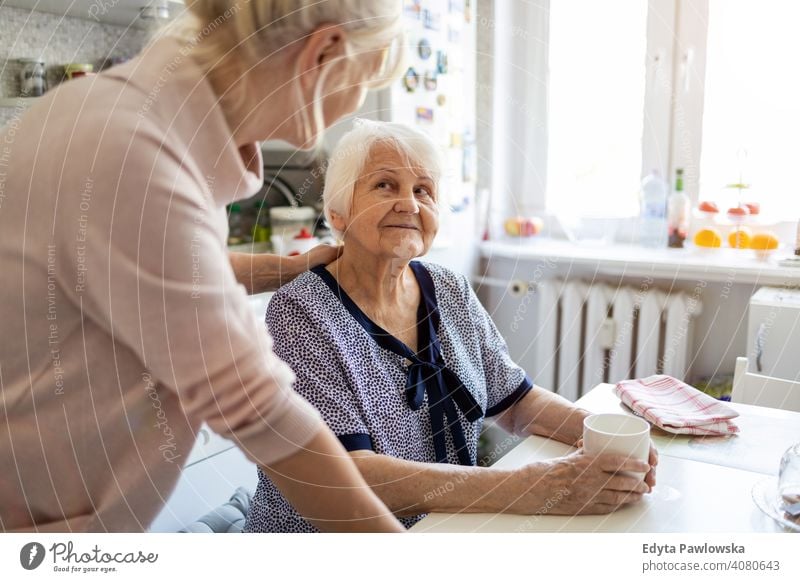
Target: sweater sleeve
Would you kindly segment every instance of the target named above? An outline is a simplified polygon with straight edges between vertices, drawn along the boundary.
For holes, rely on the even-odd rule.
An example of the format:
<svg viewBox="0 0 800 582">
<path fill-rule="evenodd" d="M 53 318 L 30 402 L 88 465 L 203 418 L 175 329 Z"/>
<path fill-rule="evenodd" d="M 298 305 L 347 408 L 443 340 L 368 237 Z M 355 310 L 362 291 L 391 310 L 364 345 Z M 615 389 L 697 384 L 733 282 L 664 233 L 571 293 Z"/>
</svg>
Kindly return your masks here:
<svg viewBox="0 0 800 582">
<path fill-rule="evenodd" d="M 92 164 L 77 161 L 69 166 L 69 179 L 63 182 L 80 191 L 91 183 L 91 196 L 84 215 L 83 244 L 66 239 L 65 246 L 84 245 L 79 267 L 86 272 L 85 284 L 76 289 L 82 313 L 108 327 L 116 347 L 135 352 L 153 379 L 176 394 L 187 417 L 205 420 L 215 432 L 236 442 L 250 459 L 263 465 L 282 459 L 305 445 L 324 426 L 317 412 L 292 390 L 293 373 L 273 352 L 271 339 L 250 308 L 244 288 L 235 280 L 226 249 L 227 224 L 224 209 L 214 207 L 209 186 L 189 160 L 180 157 L 178 147 L 169 147 L 160 129 L 117 120 L 104 139 L 108 142 Z M 74 191 L 68 203 L 80 204 L 81 194 Z"/>
</svg>

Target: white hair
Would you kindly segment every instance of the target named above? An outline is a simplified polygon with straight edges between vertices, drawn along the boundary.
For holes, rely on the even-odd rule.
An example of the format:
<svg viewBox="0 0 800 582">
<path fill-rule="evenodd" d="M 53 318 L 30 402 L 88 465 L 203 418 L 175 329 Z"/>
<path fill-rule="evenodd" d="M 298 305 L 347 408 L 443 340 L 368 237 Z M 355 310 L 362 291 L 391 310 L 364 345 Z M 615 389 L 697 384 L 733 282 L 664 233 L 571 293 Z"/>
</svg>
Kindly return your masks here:
<svg viewBox="0 0 800 582">
<path fill-rule="evenodd" d="M 440 150 L 428 135 L 418 129 L 399 123 L 373 121 L 362 119 L 356 119 L 353 128 L 341 138 L 330 156 L 326 170 L 323 194 L 324 213 L 335 237 L 341 240 L 342 234 L 332 224 L 332 211 L 342 217 L 348 217 L 351 210 L 356 184 L 375 146 L 379 144 L 390 144 L 400 153 L 406 157 L 410 165 L 421 167 L 429 173 L 437 192 L 436 203 L 440 204 L 441 197 L 437 191 L 443 172 L 443 162 Z"/>
<path fill-rule="evenodd" d="M 382 69 L 365 84 L 368 88 L 385 87 L 401 75 L 405 67 L 405 37 L 402 14 L 402 0 L 186 0 L 187 8 L 183 18 L 167 29 L 167 33 L 183 38 L 192 47 L 192 55 L 208 74 L 222 74 L 239 79 L 263 59 L 285 47 L 301 41 L 317 27 L 327 24 L 340 25 L 345 32 L 346 59 L 359 54 L 386 50 Z M 306 136 L 317 135 L 319 140 L 325 127 L 321 101 L 321 92 L 325 77 L 331 69 L 330 65 L 322 71 L 315 88 L 312 104 L 306 103 L 301 91 L 297 72 L 294 77 L 294 92 Z"/>
</svg>

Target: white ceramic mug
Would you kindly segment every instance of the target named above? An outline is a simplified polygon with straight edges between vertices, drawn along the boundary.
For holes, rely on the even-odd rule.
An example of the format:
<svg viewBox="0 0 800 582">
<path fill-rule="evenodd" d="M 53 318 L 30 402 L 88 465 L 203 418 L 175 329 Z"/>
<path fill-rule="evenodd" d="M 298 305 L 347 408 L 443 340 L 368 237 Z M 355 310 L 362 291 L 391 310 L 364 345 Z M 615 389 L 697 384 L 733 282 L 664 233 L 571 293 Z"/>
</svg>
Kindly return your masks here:
<svg viewBox="0 0 800 582">
<path fill-rule="evenodd" d="M 604 454 L 616 454 L 639 460 L 647 463 L 649 459 L 650 439 L 650 426 L 648 422 L 640 418 L 623 414 L 595 414 L 584 418 L 583 446 L 586 453 L 593 456 Z M 642 479 L 646 473 L 624 472 Z"/>
</svg>

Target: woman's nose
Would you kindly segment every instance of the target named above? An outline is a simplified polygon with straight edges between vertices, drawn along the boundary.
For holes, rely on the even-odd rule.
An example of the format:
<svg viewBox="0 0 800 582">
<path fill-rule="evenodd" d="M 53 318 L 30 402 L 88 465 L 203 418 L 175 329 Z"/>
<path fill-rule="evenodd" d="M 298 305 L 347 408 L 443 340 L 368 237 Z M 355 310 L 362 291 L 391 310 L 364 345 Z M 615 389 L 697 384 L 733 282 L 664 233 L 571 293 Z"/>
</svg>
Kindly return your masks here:
<svg viewBox="0 0 800 582">
<path fill-rule="evenodd" d="M 419 212 L 419 205 L 413 190 L 404 190 L 398 197 L 395 202 L 394 208 L 395 212 L 415 214 Z"/>
</svg>

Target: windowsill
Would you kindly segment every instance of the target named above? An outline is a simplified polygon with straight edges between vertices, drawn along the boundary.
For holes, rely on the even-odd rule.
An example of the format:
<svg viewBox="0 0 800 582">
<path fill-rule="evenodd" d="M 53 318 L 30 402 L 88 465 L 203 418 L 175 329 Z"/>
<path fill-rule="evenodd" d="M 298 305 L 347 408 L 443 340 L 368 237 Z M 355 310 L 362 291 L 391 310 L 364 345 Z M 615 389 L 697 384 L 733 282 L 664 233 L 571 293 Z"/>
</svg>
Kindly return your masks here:
<svg viewBox="0 0 800 582">
<path fill-rule="evenodd" d="M 597 268 L 606 274 L 633 276 L 648 276 L 661 279 L 684 280 L 701 278 L 706 281 L 730 281 L 738 283 L 755 283 L 777 285 L 800 285 L 800 268 L 778 266 L 777 261 L 791 255 L 791 250 L 777 249 L 767 261 L 757 259 L 753 250 L 717 249 L 651 249 L 630 245 L 583 245 L 561 240 L 534 237 L 529 239 L 514 239 L 508 238 L 480 243 L 481 257 L 485 259 L 504 259 L 527 260 L 548 259 L 560 265 Z"/>
</svg>

